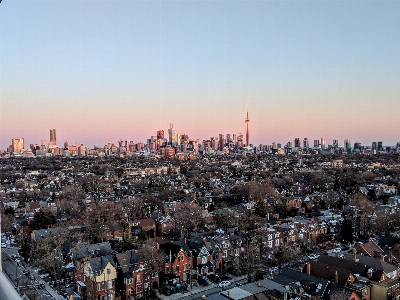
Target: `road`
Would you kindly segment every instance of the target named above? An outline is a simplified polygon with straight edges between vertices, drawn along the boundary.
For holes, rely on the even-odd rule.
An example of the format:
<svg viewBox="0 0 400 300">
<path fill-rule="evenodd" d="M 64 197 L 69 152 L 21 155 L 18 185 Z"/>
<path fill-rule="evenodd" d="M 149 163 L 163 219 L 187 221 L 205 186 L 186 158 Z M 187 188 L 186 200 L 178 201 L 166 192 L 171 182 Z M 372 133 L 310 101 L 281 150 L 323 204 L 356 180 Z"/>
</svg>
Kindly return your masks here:
<svg viewBox="0 0 400 300">
<path fill-rule="evenodd" d="M 55 300 L 53 299 L 61 300 L 62 298 L 53 291 L 48 289 L 51 289 L 46 282 L 43 281 L 31 268 L 27 266 L 25 268 L 25 263 L 23 262 L 18 263 L 12 259 L 12 255 L 18 256 L 18 248 L 11 247 L 7 248 L 2 248 L 2 258 L 3 270 L 10 280 L 14 285 L 19 293 L 19 294 L 23 295 L 24 293 L 28 296 L 33 296 L 41 300 Z M 33 278 L 31 279 L 29 275 L 25 275 L 24 272 L 29 271 Z M 45 288 L 41 289 L 39 287 L 39 283 L 43 283 Z"/>
</svg>

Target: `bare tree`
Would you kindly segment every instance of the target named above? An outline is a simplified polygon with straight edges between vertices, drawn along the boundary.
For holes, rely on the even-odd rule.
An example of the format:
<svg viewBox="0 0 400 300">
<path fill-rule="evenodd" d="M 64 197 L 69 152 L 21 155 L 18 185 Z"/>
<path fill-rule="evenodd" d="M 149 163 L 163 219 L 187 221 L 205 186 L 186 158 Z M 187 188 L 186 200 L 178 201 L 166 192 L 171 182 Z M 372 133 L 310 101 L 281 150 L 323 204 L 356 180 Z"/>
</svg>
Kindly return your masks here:
<svg viewBox="0 0 400 300">
<path fill-rule="evenodd" d="M 198 230 L 203 223 L 202 214 L 202 209 L 197 203 L 193 202 L 189 203 L 185 202 L 180 202 L 176 204 L 174 209 L 173 216 L 176 222 L 176 226 L 180 233 L 181 238 L 186 238 L 190 237 L 191 233 Z"/>
</svg>

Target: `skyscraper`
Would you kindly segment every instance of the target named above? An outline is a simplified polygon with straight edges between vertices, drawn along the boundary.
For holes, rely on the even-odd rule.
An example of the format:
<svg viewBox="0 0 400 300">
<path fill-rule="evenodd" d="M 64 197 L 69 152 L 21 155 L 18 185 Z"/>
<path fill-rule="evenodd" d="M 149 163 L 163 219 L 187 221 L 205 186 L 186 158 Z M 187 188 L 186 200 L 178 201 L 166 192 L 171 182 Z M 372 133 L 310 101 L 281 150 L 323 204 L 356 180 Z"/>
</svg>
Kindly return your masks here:
<svg viewBox="0 0 400 300">
<path fill-rule="evenodd" d="M 54 129 L 50 129 L 50 145 L 56 145 L 56 130 Z"/>
<path fill-rule="evenodd" d="M 161 130 L 157 131 L 157 138 L 160 139 L 164 139 L 164 130 Z"/>
<path fill-rule="evenodd" d="M 339 146 L 338 140 L 333 140 L 333 147 L 336 148 Z"/>
<path fill-rule="evenodd" d="M 319 140 L 314 140 L 314 148 L 318 148 L 319 146 Z"/>
<path fill-rule="evenodd" d="M 248 111 L 246 108 L 246 121 L 245 119 L 246 127 L 246 146 L 248 147 L 250 145 L 249 136 L 249 128 L 248 124 L 249 125 L 248 123 L 250 122 L 248 115 Z"/>
<path fill-rule="evenodd" d="M 378 141 L 378 149 L 376 150 L 380 151 L 383 151 L 383 142 L 382 141 Z"/>
<path fill-rule="evenodd" d="M 296 148 L 300 148 L 301 147 L 301 143 L 300 138 L 295 138 L 294 143 L 294 147 Z"/>
<path fill-rule="evenodd" d="M 351 150 L 351 141 L 349 139 L 345 139 L 344 142 L 344 148 L 346 152 L 350 152 Z"/>
<path fill-rule="evenodd" d="M 12 152 L 22 152 L 24 149 L 24 139 L 22 138 L 18 138 L 20 139 L 12 139 L 12 145 L 11 143 L 12 148 Z"/>
<path fill-rule="evenodd" d="M 321 138 L 321 147 L 322 149 L 326 148 L 326 139 L 325 138 Z"/>
<path fill-rule="evenodd" d="M 173 127 L 173 124 L 170 124 L 170 128 L 168 130 L 169 138 L 169 142 L 171 146 L 175 147 L 177 144 L 177 138 L 175 130 Z"/>
<path fill-rule="evenodd" d="M 303 143 L 303 147 L 305 148 L 309 148 L 309 142 L 308 138 L 304 138 Z"/>
</svg>

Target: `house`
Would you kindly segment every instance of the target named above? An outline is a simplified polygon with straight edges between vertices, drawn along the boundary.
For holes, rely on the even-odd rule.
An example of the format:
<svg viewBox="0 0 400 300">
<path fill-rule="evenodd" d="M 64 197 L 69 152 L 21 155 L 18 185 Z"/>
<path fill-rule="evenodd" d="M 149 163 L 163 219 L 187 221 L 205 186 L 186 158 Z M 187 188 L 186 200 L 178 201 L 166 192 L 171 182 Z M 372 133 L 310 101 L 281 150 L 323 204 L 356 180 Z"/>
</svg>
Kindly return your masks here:
<svg viewBox="0 0 400 300">
<path fill-rule="evenodd" d="M 111 255 L 105 255 L 107 256 L 94 257 L 77 264 L 75 272 L 76 284 L 76 290 L 81 297 L 85 299 L 115 299 L 115 285 L 117 277 L 117 270 Z"/>
<path fill-rule="evenodd" d="M 116 254 L 115 259 L 117 267 L 117 278 L 116 289 L 121 296 L 125 299 L 132 300 L 143 297 L 151 289 L 158 288 L 159 284 L 158 279 L 158 274 L 155 274 L 152 269 L 141 254 L 136 251 L 138 250 L 133 250 L 122 253 Z"/>
<path fill-rule="evenodd" d="M 192 254 L 190 249 L 186 243 L 179 241 L 181 242 L 176 242 L 161 244 L 158 246 L 162 256 L 166 257 L 166 261 L 164 265 L 164 271 L 161 275 L 160 284 L 165 284 L 174 285 L 180 283 L 188 282 L 190 278 L 190 270 L 192 267 Z"/>
<path fill-rule="evenodd" d="M 162 215 L 157 217 L 156 222 L 156 231 L 158 236 L 162 236 L 163 235 L 171 232 L 175 227 L 175 220 L 168 214 L 164 215 Z"/>
</svg>

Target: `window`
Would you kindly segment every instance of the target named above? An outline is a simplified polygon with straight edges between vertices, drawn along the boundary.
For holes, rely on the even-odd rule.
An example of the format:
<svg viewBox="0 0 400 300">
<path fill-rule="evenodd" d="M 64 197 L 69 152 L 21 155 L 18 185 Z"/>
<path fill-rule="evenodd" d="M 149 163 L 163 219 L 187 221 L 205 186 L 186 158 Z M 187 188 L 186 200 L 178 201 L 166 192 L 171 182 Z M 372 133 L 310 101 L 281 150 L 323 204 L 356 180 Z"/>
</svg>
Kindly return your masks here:
<svg viewBox="0 0 400 300">
<path fill-rule="evenodd" d="M 184 264 L 184 266 L 183 270 L 186 271 L 187 267 L 187 264 Z"/>
<path fill-rule="evenodd" d="M 108 289 L 112 288 L 112 282 L 113 281 L 109 280 L 107 282 L 107 287 Z"/>
<path fill-rule="evenodd" d="M 97 284 L 97 291 L 100 291 L 101 289 L 101 284 Z"/>
<path fill-rule="evenodd" d="M 141 277 L 139 273 L 137 276 L 137 282 L 140 282 L 141 281 Z"/>
<path fill-rule="evenodd" d="M 166 266 L 166 273 L 169 273 L 170 271 L 170 267 L 168 266 Z"/>
<path fill-rule="evenodd" d="M 164 222 L 163 227 L 166 228 L 166 224 Z"/>
<path fill-rule="evenodd" d="M 107 274 L 111 274 L 111 269 L 109 268 L 107 268 Z"/>
<path fill-rule="evenodd" d="M 227 251 L 225 249 L 223 252 L 223 257 L 226 257 L 227 255 Z"/>
<path fill-rule="evenodd" d="M 176 272 L 179 272 L 179 266 L 180 265 L 176 266 Z"/>
<path fill-rule="evenodd" d="M 129 294 L 132 295 L 134 294 L 134 289 L 132 288 L 129 289 Z"/>
<path fill-rule="evenodd" d="M 203 264 L 207 262 L 207 257 L 203 256 L 202 258 L 201 256 L 201 263 Z"/>
</svg>

